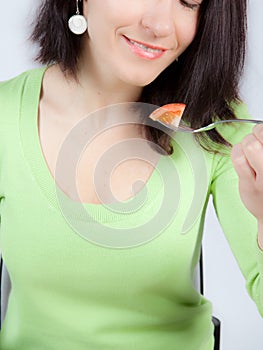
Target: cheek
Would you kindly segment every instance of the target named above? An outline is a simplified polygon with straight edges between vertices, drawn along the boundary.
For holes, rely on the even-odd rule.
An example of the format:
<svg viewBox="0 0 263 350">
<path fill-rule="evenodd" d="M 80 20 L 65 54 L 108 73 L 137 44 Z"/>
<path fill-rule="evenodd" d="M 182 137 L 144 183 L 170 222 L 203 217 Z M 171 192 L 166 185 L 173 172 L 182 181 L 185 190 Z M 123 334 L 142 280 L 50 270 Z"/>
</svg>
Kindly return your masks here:
<svg viewBox="0 0 263 350">
<path fill-rule="evenodd" d="M 192 42 L 197 32 L 197 23 L 194 22 L 187 25 L 184 25 L 177 29 L 177 38 L 178 44 L 180 48 L 180 51 L 185 50 Z"/>
<path fill-rule="evenodd" d="M 192 33 L 188 32 L 189 33 L 182 32 L 181 34 L 178 38 L 179 48 L 180 53 L 181 53 L 188 48 L 187 47 L 191 44 L 195 37 L 196 31 L 190 32 Z"/>
<path fill-rule="evenodd" d="M 99 9 L 97 3 L 96 6 L 91 7 L 87 6 L 86 16 L 88 24 L 88 32 L 93 39 L 104 43 L 107 41 L 111 42 L 113 40 L 118 36 L 118 28 L 123 28 L 128 24 L 132 25 L 135 21 L 133 17 L 127 14 L 127 8 L 125 13 L 117 9 L 113 8 L 115 7 L 100 6 Z"/>
<path fill-rule="evenodd" d="M 95 18 L 98 23 L 98 26 L 104 22 L 108 22 L 106 24 L 115 26 L 119 23 L 123 22 L 123 24 L 127 23 L 127 19 L 131 18 L 136 12 L 136 7 L 131 5 L 131 1 L 129 0 L 84 0 L 83 5 L 83 10 L 85 15 L 88 20 L 91 20 L 91 18 Z"/>
</svg>

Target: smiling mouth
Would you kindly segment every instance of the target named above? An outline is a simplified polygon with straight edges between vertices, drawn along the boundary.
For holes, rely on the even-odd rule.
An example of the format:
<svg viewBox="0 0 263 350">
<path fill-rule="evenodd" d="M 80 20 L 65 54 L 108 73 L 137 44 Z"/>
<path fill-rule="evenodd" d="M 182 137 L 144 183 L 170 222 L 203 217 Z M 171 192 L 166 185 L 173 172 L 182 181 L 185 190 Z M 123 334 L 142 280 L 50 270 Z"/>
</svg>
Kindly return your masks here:
<svg viewBox="0 0 263 350">
<path fill-rule="evenodd" d="M 152 52 L 163 52 L 167 50 L 159 47 L 156 47 L 151 45 L 140 43 L 142 42 L 135 41 L 126 37 L 127 41 L 128 40 L 134 45 L 145 50 L 145 51 Z"/>
<path fill-rule="evenodd" d="M 142 49 L 151 52 L 163 52 L 168 50 L 161 47 L 155 46 L 140 42 L 141 41 L 137 41 L 127 38 L 124 34 L 125 39 L 127 40 L 134 45 L 137 46 Z"/>
<path fill-rule="evenodd" d="M 130 47 L 133 52 L 139 56 L 143 58 L 150 59 L 150 60 L 158 58 L 162 56 L 167 50 L 168 49 L 163 49 L 165 48 L 155 46 L 131 39 L 123 35 L 124 38 Z"/>
</svg>

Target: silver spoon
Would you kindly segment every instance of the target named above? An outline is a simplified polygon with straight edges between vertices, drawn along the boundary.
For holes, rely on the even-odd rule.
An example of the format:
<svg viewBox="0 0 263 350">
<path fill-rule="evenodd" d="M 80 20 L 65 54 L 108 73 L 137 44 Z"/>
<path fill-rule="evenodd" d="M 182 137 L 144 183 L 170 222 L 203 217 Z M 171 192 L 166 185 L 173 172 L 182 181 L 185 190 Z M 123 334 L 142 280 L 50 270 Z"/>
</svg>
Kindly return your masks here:
<svg viewBox="0 0 263 350">
<path fill-rule="evenodd" d="M 168 128 L 172 130 L 177 132 L 192 133 L 196 133 L 203 132 L 214 129 L 214 128 L 220 124 L 227 123 L 247 123 L 262 124 L 263 120 L 245 119 L 233 119 L 231 120 L 222 120 L 214 122 L 202 127 L 195 129 L 182 125 L 180 125 L 177 127 L 171 124 L 166 124 L 159 120 L 155 120 L 158 122 Z"/>
</svg>

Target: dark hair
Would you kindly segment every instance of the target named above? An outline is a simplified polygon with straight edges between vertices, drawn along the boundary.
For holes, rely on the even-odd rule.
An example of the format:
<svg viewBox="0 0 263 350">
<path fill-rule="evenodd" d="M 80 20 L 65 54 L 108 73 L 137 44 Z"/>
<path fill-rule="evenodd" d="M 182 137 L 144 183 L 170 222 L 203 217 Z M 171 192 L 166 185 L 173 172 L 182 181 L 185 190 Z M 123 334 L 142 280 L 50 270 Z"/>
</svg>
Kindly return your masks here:
<svg viewBox="0 0 263 350">
<path fill-rule="evenodd" d="M 181 102 L 187 105 L 184 115 L 184 120 L 188 121 L 192 127 L 199 127 L 207 124 L 217 119 L 235 119 L 233 105 L 240 102 L 238 90 L 240 78 L 243 72 L 245 58 L 247 19 L 247 7 L 246 0 L 203 0 L 200 8 L 198 30 L 194 40 L 179 58 L 179 62 L 175 61 L 150 84 L 144 87 L 140 101 L 159 106 L 169 103 Z M 58 63 L 64 72 L 68 72 L 76 77 L 77 65 L 82 48 L 82 36 L 77 36 L 70 32 L 67 24 L 69 17 L 75 13 L 76 2 L 72 0 L 68 1 L 60 0 L 44 0 L 40 8 L 31 38 L 38 43 L 40 49 L 36 59 L 45 64 Z M 166 153 L 171 154 L 173 150 L 170 135 L 154 127 L 144 125 L 147 138 L 155 144 L 160 146 Z M 211 150 L 211 143 L 230 145 L 215 129 L 197 137 L 202 146 Z"/>
</svg>

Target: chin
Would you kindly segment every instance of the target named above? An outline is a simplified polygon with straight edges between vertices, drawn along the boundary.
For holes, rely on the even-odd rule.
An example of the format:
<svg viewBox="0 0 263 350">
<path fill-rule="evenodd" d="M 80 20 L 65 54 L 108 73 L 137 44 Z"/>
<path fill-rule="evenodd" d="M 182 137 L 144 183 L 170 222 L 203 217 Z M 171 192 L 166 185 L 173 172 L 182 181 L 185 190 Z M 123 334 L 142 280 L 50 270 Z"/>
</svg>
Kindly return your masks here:
<svg viewBox="0 0 263 350">
<path fill-rule="evenodd" d="M 132 85 L 140 87 L 144 87 L 148 85 L 154 81 L 158 76 L 157 74 L 156 76 L 152 77 L 143 78 L 142 76 L 137 79 L 134 79 L 134 76 L 133 78 L 130 82 Z"/>
</svg>

